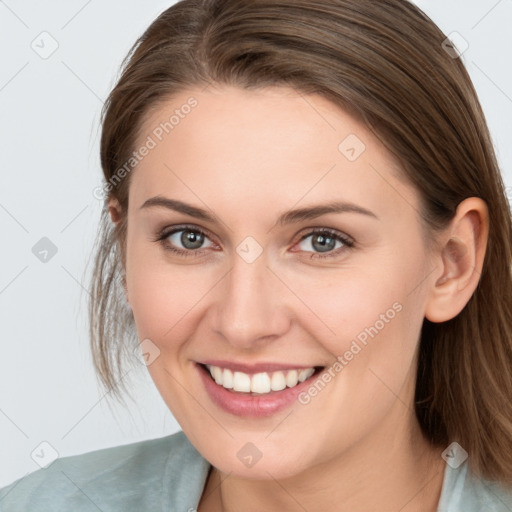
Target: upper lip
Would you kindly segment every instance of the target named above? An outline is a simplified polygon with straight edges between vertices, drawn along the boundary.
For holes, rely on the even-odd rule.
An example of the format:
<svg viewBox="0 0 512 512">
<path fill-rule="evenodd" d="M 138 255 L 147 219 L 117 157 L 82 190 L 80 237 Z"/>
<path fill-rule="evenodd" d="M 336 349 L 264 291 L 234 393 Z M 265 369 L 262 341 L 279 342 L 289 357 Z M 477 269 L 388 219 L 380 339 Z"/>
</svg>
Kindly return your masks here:
<svg viewBox="0 0 512 512">
<path fill-rule="evenodd" d="M 200 363 L 198 364 L 215 366 L 228 369 L 234 372 L 236 371 L 248 374 L 254 374 L 264 372 L 286 371 L 288 370 L 299 369 L 316 368 L 320 365 L 306 365 L 299 363 L 287 363 L 265 362 L 252 363 L 250 364 L 238 362 L 221 360 L 206 360 L 198 362 Z"/>
</svg>

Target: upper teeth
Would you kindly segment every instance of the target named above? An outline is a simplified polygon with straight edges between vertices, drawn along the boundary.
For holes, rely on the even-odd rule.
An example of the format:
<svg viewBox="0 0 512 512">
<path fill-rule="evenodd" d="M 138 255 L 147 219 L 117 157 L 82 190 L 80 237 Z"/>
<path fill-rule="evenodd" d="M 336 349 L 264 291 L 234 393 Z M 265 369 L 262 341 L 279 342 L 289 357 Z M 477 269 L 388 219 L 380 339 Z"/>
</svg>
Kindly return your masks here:
<svg viewBox="0 0 512 512">
<path fill-rule="evenodd" d="M 239 392 L 269 393 L 271 391 L 280 391 L 287 387 L 291 388 L 304 381 L 310 377 L 315 372 L 315 368 L 310 368 L 297 370 L 279 371 L 269 373 L 265 372 L 257 373 L 252 375 L 237 371 L 233 372 L 228 369 L 210 365 L 206 366 L 217 384 L 222 386 L 227 389 L 232 389 Z"/>
</svg>

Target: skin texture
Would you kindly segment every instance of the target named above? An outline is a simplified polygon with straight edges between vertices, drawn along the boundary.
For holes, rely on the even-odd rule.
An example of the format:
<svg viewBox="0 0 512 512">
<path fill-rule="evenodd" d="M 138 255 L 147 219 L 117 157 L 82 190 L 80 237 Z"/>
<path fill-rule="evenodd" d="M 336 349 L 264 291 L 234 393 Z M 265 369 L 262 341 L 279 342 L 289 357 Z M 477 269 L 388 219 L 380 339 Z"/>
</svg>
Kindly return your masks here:
<svg viewBox="0 0 512 512">
<path fill-rule="evenodd" d="M 445 447 L 432 448 L 420 431 L 413 407 L 419 333 L 425 316 L 435 322 L 449 320 L 462 310 L 478 284 L 488 232 L 486 204 L 475 197 L 463 201 L 448 229 L 438 235 L 439 246 L 431 249 L 423 235 L 418 192 L 400 177 L 398 162 L 366 127 L 322 97 L 314 95 L 304 96 L 288 88 L 269 88 L 251 91 L 225 86 L 186 90 L 151 112 L 140 132 L 140 143 L 192 95 L 199 103 L 138 164 L 132 175 L 129 196 L 126 274 L 126 292 L 141 341 L 148 337 L 160 352 L 148 369 L 162 397 L 197 450 L 214 465 L 198 511 L 231 510 L 324 510 L 391 511 L 435 510 L 439 499 L 445 463 L 440 455 Z M 267 418 L 241 418 L 223 411 L 209 400 L 194 363 L 212 358 L 249 363 L 268 362 L 328 367 L 349 349 L 353 340 L 397 303 L 402 308 L 307 405 L 297 403 Z M 197 256 L 177 256 L 154 241 L 161 230 L 186 223 L 208 232 Z M 275 220 L 285 210 L 334 201 L 348 201 L 372 211 L 377 218 L 352 212 L 334 213 L 282 227 Z M 140 209 L 145 200 L 158 195 L 183 201 L 213 212 L 220 220 L 214 224 L 160 207 Z M 311 254 L 321 254 L 313 236 L 299 240 L 314 229 L 331 228 L 355 241 L 352 249 L 337 241 L 330 258 L 312 259 Z M 366 148 L 353 162 L 337 147 L 350 134 L 357 136 Z M 237 247 L 250 235 L 264 251 L 251 264 L 238 255 Z M 253 467 L 245 466 L 236 454 L 247 443 L 252 443 L 263 456 Z M 110 202 L 113 222 L 120 220 L 116 200 Z M 186 251 L 180 242 L 181 232 L 166 241 Z"/>
</svg>

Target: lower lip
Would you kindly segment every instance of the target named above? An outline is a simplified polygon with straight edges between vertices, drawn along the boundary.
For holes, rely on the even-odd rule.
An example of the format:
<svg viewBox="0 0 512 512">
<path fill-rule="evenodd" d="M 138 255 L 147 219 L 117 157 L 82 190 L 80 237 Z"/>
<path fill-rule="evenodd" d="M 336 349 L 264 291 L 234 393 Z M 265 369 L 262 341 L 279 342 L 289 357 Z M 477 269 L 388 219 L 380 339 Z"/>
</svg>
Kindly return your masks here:
<svg viewBox="0 0 512 512">
<path fill-rule="evenodd" d="M 198 363 L 197 367 L 207 392 L 214 403 L 225 411 L 236 416 L 257 417 L 262 417 L 269 416 L 288 407 L 296 401 L 298 395 L 305 389 L 311 385 L 311 380 L 317 377 L 316 371 L 310 378 L 292 388 L 286 388 L 280 391 L 273 391 L 267 394 L 261 395 L 252 395 L 248 393 L 236 392 L 229 390 L 218 384 L 212 379 L 210 373 Z"/>
</svg>

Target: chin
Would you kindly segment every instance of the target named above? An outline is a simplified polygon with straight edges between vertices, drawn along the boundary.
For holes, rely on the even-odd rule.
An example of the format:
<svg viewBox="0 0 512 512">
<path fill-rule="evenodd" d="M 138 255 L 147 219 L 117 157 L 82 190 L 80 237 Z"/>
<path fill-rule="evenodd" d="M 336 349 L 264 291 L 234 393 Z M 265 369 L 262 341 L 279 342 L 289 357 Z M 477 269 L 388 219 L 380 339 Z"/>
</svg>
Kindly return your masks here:
<svg viewBox="0 0 512 512">
<path fill-rule="evenodd" d="M 284 446 L 282 452 L 273 451 L 266 454 L 264 450 L 257 452 L 255 447 L 249 444 L 237 450 L 237 455 L 228 457 L 224 454 L 216 454 L 212 457 L 207 457 L 211 464 L 224 474 L 229 474 L 232 476 L 250 480 L 270 480 L 275 479 L 280 480 L 292 477 L 309 468 L 304 465 L 304 455 L 298 452 L 295 456 L 289 453 Z M 297 463 L 301 460 L 301 464 Z"/>
</svg>

